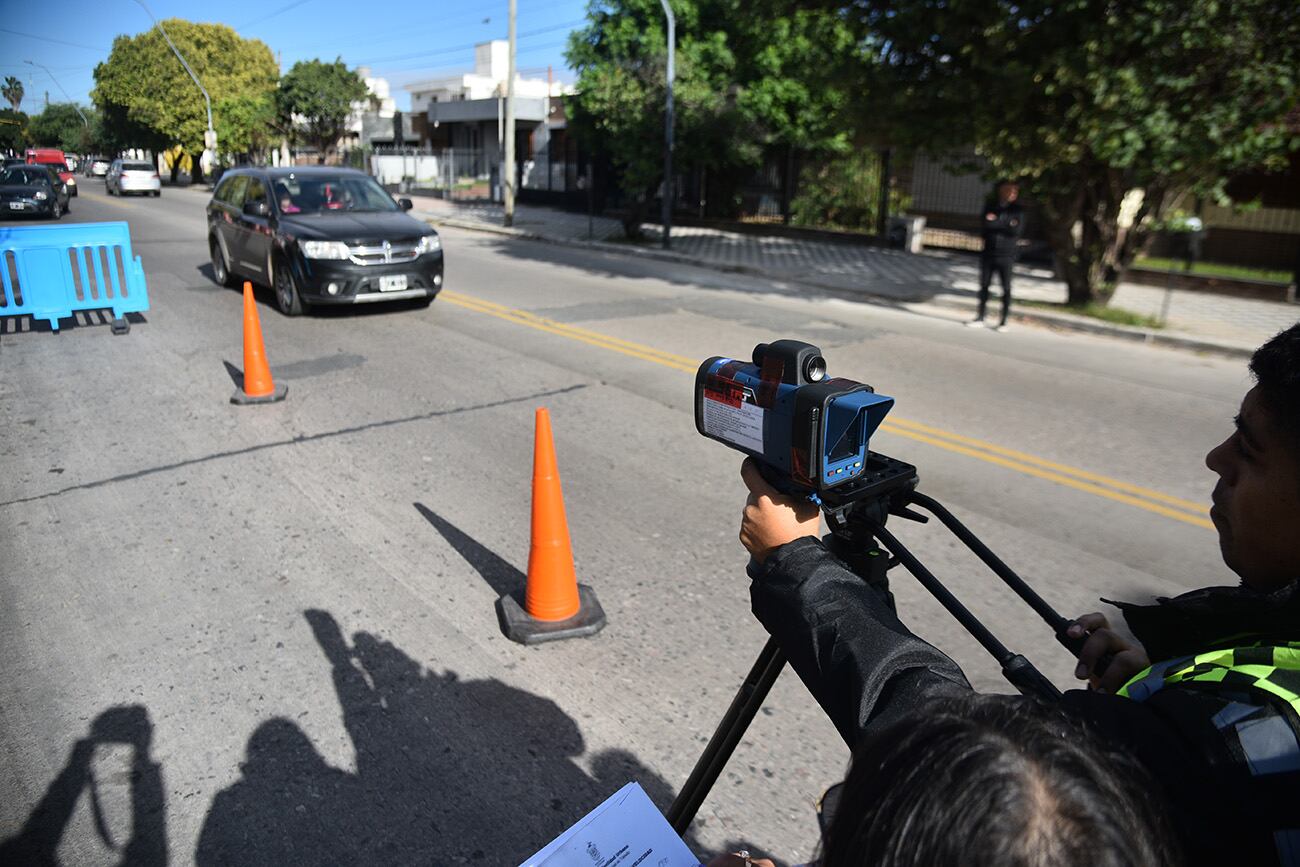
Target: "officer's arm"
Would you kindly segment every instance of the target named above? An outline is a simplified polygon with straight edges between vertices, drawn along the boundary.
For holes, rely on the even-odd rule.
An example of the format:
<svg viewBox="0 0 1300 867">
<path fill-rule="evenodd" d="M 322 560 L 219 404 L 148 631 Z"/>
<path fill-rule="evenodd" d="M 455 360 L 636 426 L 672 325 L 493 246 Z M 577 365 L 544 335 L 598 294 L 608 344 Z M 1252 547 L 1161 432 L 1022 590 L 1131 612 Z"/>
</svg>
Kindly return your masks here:
<svg viewBox="0 0 1300 867">
<path fill-rule="evenodd" d="M 753 613 L 780 645 L 798 675 L 833 722 L 850 748 L 870 729 L 884 727 L 936 697 L 971 689 L 959 667 L 940 651 L 912 634 L 891 610 L 883 595 L 850 571 L 816 539 L 804 537 L 782 546 L 752 572 L 751 599 Z"/>
</svg>

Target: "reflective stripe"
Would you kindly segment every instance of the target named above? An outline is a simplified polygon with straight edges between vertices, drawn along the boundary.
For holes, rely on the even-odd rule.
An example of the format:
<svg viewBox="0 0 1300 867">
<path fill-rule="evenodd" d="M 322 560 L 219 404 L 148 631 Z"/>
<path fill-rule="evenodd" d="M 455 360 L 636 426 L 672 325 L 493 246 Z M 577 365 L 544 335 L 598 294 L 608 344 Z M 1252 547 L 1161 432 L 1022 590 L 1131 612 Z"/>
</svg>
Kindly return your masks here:
<svg viewBox="0 0 1300 867">
<path fill-rule="evenodd" d="M 1280 646 L 1258 644 L 1234 648 L 1214 650 L 1153 665 L 1130 680 L 1117 693 L 1136 701 L 1145 701 L 1168 684 L 1213 683 L 1248 691 L 1256 690 L 1283 699 L 1300 714 L 1300 694 L 1278 681 L 1284 679 L 1293 684 L 1300 675 L 1300 643 L 1292 642 Z M 1277 678 L 1278 672 L 1286 672 L 1286 678 Z"/>
<path fill-rule="evenodd" d="M 1194 657 L 1187 656 L 1154 664 L 1140 672 L 1120 689 L 1117 694 L 1138 701 L 1144 701 L 1165 685 L 1165 672 L 1173 668 L 1179 667 L 1190 661 Z"/>
</svg>

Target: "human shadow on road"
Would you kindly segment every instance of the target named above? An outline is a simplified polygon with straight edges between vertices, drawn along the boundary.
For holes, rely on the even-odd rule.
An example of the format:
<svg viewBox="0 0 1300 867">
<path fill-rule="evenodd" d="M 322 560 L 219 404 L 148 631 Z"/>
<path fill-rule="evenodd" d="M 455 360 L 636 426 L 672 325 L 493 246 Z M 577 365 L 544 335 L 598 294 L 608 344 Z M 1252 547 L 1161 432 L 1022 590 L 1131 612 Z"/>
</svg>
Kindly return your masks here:
<svg viewBox="0 0 1300 867">
<path fill-rule="evenodd" d="M 168 852 L 165 825 L 165 797 L 160 766 L 150 755 L 153 728 L 145 708 L 139 705 L 121 705 L 105 710 L 92 722 L 87 736 L 76 741 L 64 766 L 17 834 L 0 844 L 0 865 L 59 865 L 59 848 L 82 793 L 87 793 L 94 826 L 103 847 L 121 859 L 117 862 L 124 867 L 150 867 L 167 864 Z M 96 748 L 109 745 L 123 745 L 131 748 L 132 758 L 126 773 L 97 781 L 93 771 Z M 129 836 L 123 841 L 117 840 L 104 808 L 104 790 L 120 787 L 124 781 L 130 788 L 124 800 L 130 807 Z"/>
<path fill-rule="evenodd" d="M 356 773 L 330 767 L 299 727 L 287 719 L 274 719 L 260 725 L 250 739 L 240 780 L 216 796 L 204 822 L 195 858 L 200 865 L 239 863 L 384 864 L 519 863 L 630 779 L 637 779 L 661 808 L 671 800 L 671 789 L 627 751 L 607 751 L 594 758 L 590 775 L 577 763 L 585 748 L 579 725 L 551 700 L 492 679 L 461 680 L 455 672 L 427 669 L 388 641 L 366 632 L 356 632 L 349 645 L 332 614 L 312 609 L 304 614 L 330 664 L 345 727 L 355 752 Z"/>
</svg>

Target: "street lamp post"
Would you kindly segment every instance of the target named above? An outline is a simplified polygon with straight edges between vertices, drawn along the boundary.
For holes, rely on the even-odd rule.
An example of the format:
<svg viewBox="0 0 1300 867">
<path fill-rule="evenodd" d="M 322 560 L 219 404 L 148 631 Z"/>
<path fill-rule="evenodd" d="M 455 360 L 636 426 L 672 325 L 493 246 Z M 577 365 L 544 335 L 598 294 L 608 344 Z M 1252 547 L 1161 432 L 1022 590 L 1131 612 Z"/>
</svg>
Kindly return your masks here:
<svg viewBox="0 0 1300 867">
<path fill-rule="evenodd" d="M 205 150 L 200 160 L 200 164 L 206 173 L 215 162 L 216 157 L 217 137 L 213 124 L 210 96 L 199 80 L 197 76 L 170 38 L 163 27 L 143 0 L 136 0 L 151 18 L 163 36 L 169 46 L 202 94 L 205 100 L 207 119 L 207 129 L 205 133 Z"/>
<path fill-rule="evenodd" d="M 87 127 L 89 126 L 88 120 L 77 104 L 68 94 L 61 84 L 50 71 L 49 69 L 42 64 L 29 60 L 24 60 L 24 63 L 38 67 L 43 70 L 48 77 L 51 78 L 59 89 L 64 95 Z"/>
<path fill-rule="evenodd" d="M 671 245 L 671 229 L 673 186 L 672 164 L 674 112 L 673 86 L 674 74 L 675 19 L 668 0 L 660 0 L 667 19 L 667 61 L 666 80 L 667 86 L 665 128 L 665 173 L 662 199 L 663 247 L 668 250 Z"/>
</svg>

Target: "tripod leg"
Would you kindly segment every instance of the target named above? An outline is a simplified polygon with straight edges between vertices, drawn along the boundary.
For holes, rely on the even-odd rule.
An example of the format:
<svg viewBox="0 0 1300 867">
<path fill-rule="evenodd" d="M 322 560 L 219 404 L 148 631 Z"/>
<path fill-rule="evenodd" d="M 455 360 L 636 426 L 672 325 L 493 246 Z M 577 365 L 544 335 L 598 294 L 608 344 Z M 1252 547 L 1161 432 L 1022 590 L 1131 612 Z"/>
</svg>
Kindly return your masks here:
<svg viewBox="0 0 1300 867">
<path fill-rule="evenodd" d="M 685 783 L 667 812 L 666 818 L 679 835 L 685 834 L 701 806 L 784 667 L 787 659 L 774 639 L 769 638 Z"/>
</svg>

